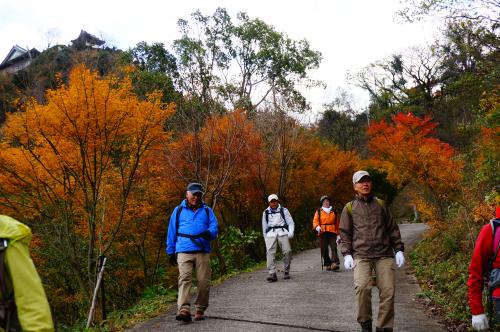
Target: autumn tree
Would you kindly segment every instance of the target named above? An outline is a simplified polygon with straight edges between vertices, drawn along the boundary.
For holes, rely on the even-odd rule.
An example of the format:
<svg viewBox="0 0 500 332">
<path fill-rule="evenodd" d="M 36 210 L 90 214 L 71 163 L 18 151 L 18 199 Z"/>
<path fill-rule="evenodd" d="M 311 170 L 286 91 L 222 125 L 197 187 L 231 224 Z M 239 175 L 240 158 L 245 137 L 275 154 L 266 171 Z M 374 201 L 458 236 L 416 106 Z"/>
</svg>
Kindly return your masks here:
<svg viewBox="0 0 500 332">
<path fill-rule="evenodd" d="M 116 241 L 131 218 L 128 213 L 138 173 L 143 172 L 145 158 L 170 135 L 163 130 L 163 124 L 173 110 L 173 106 L 161 103 L 161 94 L 151 93 L 145 101 L 138 100 L 132 91 L 131 81 L 111 76 L 102 78 L 81 65 L 71 71 L 68 85 L 60 83 L 57 89 L 47 91 L 45 104 L 40 104 L 33 100 L 25 107 L 24 111 L 11 115 L 2 130 L 0 157 L 0 204 L 2 210 L 16 215 L 33 226 L 42 242 L 41 251 L 45 258 L 45 268 L 43 272 L 51 281 L 50 290 L 51 296 L 57 293 L 73 300 L 56 303 L 62 306 L 72 305 L 81 306 L 89 301 L 96 278 L 97 261 L 100 255 L 117 256 Z"/>
<path fill-rule="evenodd" d="M 421 194 L 419 202 L 421 211 L 434 221 L 443 219 L 448 203 L 455 193 L 454 189 L 456 184 L 461 180 L 462 172 L 462 163 L 455 154 L 454 150 L 449 144 L 445 143 L 434 137 L 437 124 L 429 117 L 419 118 L 410 113 L 406 114 L 400 113 L 392 117 L 390 124 L 384 120 L 373 122 L 368 129 L 368 134 L 370 138 L 369 147 L 375 155 L 375 159 L 387 173 L 388 180 L 401 188 L 411 183 L 418 186 Z"/>
</svg>

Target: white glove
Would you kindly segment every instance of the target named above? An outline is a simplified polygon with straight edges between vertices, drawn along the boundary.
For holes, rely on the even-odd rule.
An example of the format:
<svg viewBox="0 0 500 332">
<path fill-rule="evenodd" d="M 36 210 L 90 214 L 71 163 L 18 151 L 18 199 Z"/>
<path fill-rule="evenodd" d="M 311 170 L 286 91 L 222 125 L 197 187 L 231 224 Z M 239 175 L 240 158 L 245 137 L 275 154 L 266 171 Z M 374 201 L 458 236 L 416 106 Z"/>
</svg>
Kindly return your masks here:
<svg viewBox="0 0 500 332">
<path fill-rule="evenodd" d="M 289 232 L 288 234 L 288 238 L 291 239 L 293 238 L 294 234 Z"/>
<path fill-rule="evenodd" d="M 345 256 L 344 257 L 344 267 L 349 270 L 350 269 L 354 268 L 354 261 L 352 256 L 351 255 L 347 255 Z"/>
<path fill-rule="evenodd" d="M 488 320 L 485 314 L 480 314 L 478 315 L 472 315 L 472 325 L 475 330 L 482 331 L 487 330 L 489 327 Z"/>
<path fill-rule="evenodd" d="M 318 235 L 321 231 L 321 227 L 319 226 L 318 226 L 317 225 L 316 230 L 318 233 Z"/>
<path fill-rule="evenodd" d="M 400 268 L 404 265 L 405 261 L 404 255 L 402 251 L 398 251 L 395 256 L 396 265 Z"/>
</svg>

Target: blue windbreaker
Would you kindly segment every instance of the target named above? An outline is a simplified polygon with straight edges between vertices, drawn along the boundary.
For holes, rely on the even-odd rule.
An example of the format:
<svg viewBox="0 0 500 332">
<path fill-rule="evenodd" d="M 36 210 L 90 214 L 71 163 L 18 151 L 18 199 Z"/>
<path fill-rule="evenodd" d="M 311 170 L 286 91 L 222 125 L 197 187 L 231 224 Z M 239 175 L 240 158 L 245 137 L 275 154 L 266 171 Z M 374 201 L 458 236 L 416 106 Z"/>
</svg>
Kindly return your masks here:
<svg viewBox="0 0 500 332">
<path fill-rule="evenodd" d="M 168 228 L 167 241 L 167 248 L 166 250 L 168 255 L 176 253 L 189 252 L 211 252 L 210 241 L 216 238 L 218 231 L 218 225 L 216 217 L 212 209 L 202 202 L 201 207 L 194 212 L 191 208 L 188 207 L 186 199 L 181 202 L 182 209 L 179 216 L 179 233 L 191 235 L 197 235 L 207 230 L 209 230 L 211 236 L 209 241 L 203 238 L 192 239 L 185 237 L 177 236 L 176 221 L 176 217 L 179 206 L 177 206 L 171 214 Z M 208 219 L 207 214 L 206 209 L 208 209 Z"/>
</svg>

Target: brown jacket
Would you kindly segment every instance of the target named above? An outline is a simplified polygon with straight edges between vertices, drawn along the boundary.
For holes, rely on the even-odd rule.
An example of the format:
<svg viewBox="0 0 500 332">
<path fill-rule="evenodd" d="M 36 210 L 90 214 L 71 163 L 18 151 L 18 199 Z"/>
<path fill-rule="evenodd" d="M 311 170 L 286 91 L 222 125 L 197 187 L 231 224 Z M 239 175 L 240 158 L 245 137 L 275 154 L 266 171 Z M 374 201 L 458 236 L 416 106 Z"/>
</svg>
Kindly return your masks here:
<svg viewBox="0 0 500 332">
<path fill-rule="evenodd" d="M 352 202 L 352 214 L 348 212 L 347 204 L 343 209 L 340 222 L 341 251 L 343 255 L 352 255 L 359 258 L 393 257 L 395 252 L 400 251 L 404 251 L 404 247 L 398 226 L 395 222 L 388 208 L 379 203 L 373 196 L 366 201 L 358 195 Z"/>
</svg>

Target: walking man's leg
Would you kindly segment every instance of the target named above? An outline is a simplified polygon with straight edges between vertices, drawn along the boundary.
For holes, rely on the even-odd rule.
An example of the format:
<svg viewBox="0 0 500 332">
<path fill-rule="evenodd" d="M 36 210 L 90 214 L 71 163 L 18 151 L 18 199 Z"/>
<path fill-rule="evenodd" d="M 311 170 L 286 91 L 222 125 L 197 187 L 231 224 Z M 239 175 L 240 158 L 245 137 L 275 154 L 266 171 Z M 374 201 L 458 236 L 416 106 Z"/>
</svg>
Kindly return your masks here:
<svg viewBox="0 0 500 332">
<path fill-rule="evenodd" d="M 209 303 L 209 297 L 211 277 L 210 254 L 206 253 L 197 253 L 196 256 L 196 272 L 198 291 L 197 296 L 195 302 L 196 312 L 195 319 L 199 320 L 203 318 L 204 310 L 208 307 Z"/>
<path fill-rule="evenodd" d="M 379 312 L 376 327 L 383 331 L 392 331 L 394 323 L 394 305 L 395 283 L 395 267 L 394 258 L 390 257 L 382 257 L 376 261 L 375 267 L 377 287 L 378 287 L 380 296 L 379 307 Z"/>
<path fill-rule="evenodd" d="M 178 299 L 177 304 L 179 313 L 177 316 L 178 320 L 191 321 L 190 310 L 190 292 L 191 288 L 193 267 L 195 263 L 195 254 L 179 253 L 177 256 L 178 267 L 179 271 L 178 288 Z"/>
<path fill-rule="evenodd" d="M 267 281 L 273 282 L 272 281 L 277 281 L 276 272 L 276 264 L 275 257 L 277 248 L 277 244 L 278 240 L 277 237 L 266 237 L 265 240 L 266 244 L 267 256 L 267 264 L 268 274 Z"/>
<path fill-rule="evenodd" d="M 358 311 L 357 316 L 357 320 L 362 327 L 362 331 L 372 331 L 372 318 L 371 295 L 371 286 L 370 284 L 372 267 L 372 263 L 370 259 L 355 259 L 354 278 L 354 284 Z"/>
<path fill-rule="evenodd" d="M 280 236 L 278 239 L 283 254 L 284 270 L 284 279 L 289 279 L 290 277 L 290 273 L 289 275 L 291 263 L 291 247 L 288 236 L 286 235 L 284 236 Z"/>
</svg>

